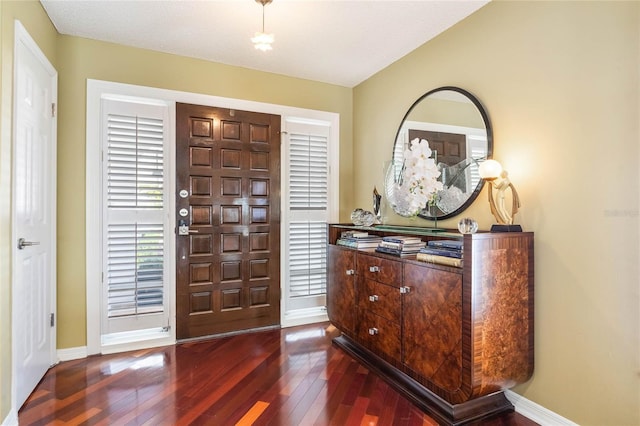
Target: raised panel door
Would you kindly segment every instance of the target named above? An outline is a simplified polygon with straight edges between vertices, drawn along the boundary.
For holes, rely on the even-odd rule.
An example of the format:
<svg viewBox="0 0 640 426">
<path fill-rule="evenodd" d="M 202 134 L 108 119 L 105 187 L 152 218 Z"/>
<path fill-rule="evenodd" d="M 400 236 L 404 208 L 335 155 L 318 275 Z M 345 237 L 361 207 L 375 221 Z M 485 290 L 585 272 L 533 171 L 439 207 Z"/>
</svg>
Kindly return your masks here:
<svg viewBox="0 0 640 426">
<path fill-rule="evenodd" d="M 183 339 L 280 324 L 280 316 L 280 116 L 185 104 L 177 104 L 176 121 L 177 221 L 184 220 L 190 229 L 188 235 L 177 235 L 177 339 Z"/>
</svg>

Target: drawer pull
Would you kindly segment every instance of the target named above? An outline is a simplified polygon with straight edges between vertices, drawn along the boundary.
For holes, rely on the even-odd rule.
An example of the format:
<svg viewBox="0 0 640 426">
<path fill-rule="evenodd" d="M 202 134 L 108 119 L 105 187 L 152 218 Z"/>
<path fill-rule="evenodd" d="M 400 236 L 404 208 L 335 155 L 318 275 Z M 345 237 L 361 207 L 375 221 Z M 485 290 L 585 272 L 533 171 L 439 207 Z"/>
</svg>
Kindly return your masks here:
<svg viewBox="0 0 640 426">
<path fill-rule="evenodd" d="M 378 329 L 374 327 L 368 329 L 368 333 L 373 336 L 373 335 L 377 335 L 378 333 Z"/>
<path fill-rule="evenodd" d="M 370 295 L 369 297 L 369 301 L 371 302 L 375 302 L 378 301 L 379 298 L 378 295 Z"/>
<path fill-rule="evenodd" d="M 353 269 L 350 269 L 346 270 L 346 275 L 355 275 L 355 271 Z"/>
<path fill-rule="evenodd" d="M 370 266 L 369 269 L 369 271 L 375 273 L 380 271 L 380 270 L 378 266 Z"/>
</svg>

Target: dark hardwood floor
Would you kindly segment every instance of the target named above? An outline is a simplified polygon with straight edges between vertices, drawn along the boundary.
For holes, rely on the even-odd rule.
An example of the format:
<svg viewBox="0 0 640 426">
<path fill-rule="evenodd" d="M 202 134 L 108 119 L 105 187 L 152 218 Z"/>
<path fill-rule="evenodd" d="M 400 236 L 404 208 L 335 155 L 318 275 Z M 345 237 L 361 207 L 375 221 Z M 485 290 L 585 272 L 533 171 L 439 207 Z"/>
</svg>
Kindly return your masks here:
<svg viewBox="0 0 640 426">
<path fill-rule="evenodd" d="M 49 371 L 19 412 L 20 425 L 269 425 L 434 425 L 434 421 L 391 388 L 387 384 L 332 344 L 331 339 L 339 334 L 333 326 L 324 323 L 305 326 L 226 337 L 113 355 L 96 356 L 60 363 Z M 529 426 L 535 423 L 516 413 L 507 413 L 481 423 L 485 425 L 510 425 Z"/>
</svg>

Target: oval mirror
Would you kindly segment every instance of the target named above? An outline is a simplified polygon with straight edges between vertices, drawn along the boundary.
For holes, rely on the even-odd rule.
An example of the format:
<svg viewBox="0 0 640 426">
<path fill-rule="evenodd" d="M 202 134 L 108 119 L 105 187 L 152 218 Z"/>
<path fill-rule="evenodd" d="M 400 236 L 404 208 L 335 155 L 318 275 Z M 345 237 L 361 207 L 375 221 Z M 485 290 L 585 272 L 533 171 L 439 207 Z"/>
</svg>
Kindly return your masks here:
<svg viewBox="0 0 640 426">
<path fill-rule="evenodd" d="M 462 213 L 477 197 L 484 183 L 478 172 L 479 163 L 492 156 L 493 147 L 491 126 L 486 112 L 476 97 L 464 90 L 456 87 L 441 87 L 428 92 L 422 96 L 409 108 L 402 121 L 397 133 L 393 150 L 392 159 L 387 178 L 397 182 L 402 176 L 404 153 L 411 141 L 417 138 L 427 140 L 440 174 L 438 180 L 442 182 L 444 188 L 436 194 L 433 205 L 427 206 L 418 213 L 420 217 L 431 220 L 448 218 Z M 395 213 L 401 214 L 392 204 Z"/>
</svg>

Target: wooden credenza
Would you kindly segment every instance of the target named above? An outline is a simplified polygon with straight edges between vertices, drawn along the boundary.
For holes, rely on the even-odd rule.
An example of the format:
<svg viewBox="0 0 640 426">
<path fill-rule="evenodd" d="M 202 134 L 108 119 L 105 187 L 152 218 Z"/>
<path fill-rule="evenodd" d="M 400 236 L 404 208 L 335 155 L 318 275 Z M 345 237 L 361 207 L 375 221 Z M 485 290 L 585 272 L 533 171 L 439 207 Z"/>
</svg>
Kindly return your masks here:
<svg viewBox="0 0 640 426">
<path fill-rule="evenodd" d="M 452 232 L 432 232 L 418 228 L 388 226 L 364 228 L 333 224 L 328 226 L 329 246 L 327 305 L 329 319 L 343 333 L 333 342 L 372 369 L 441 424 L 462 424 L 476 421 L 514 408 L 504 395 L 503 390 L 528 380 L 534 371 L 534 264 L 533 233 L 528 232 L 459 234 Z M 363 229 L 371 234 L 420 236 L 424 241 L 435 239 L 463 239 L 463 268 L 416 261 L 414 257 L 403 258 L 377 253 L 372 250 L 359 250 L 335 245 L 341 233 L 350 229 Z"/>
</svg>

